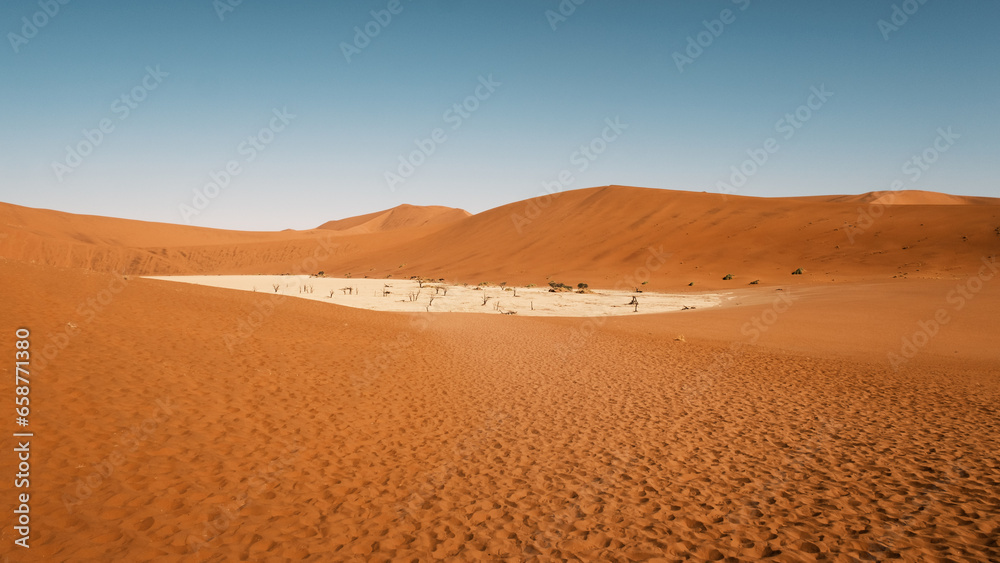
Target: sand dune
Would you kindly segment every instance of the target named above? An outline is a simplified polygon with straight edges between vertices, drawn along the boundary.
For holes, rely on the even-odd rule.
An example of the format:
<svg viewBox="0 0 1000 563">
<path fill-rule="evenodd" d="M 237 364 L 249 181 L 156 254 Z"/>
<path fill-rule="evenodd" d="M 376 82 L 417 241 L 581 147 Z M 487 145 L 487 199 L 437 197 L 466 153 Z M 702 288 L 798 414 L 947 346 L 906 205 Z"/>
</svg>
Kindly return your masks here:
<svg viewBox="0 0 1000 563">
<path fill-rule="evenodd" d="M 542 285 L 551 280 L 573 285 L 582 282 L 594 287 L 614 288 L 648 275 L 649 290 L 668 292 L 683 290 L 693 281 L 697 290 L 728 289 L 758 280 L 765 285 L 806 281 L 816 283 L 914 278 L 960 278 L 997 250 L 1000 239 L 1000 206 L 987 204 L 879 206 L 871 203 L 827 201 L 822 198 L 756 198 L 623 187 L 605 187 L 570 191 L 510 204 L 469 217 L 394 230 L 353 233 L 378 217 L 370 217 L 341 231 L 326 229 L 272 233 L 233 233 L 186 227 L 84 217 L 2 205 L 6 220 L 0 234 L 0 256 L 61 266 L 144 275 L 316 273 L 300 269 L 311 256 L 323 255 L 314 268 L 338 276 L 400 277 L 421 276 L 475 284 L 482 282 Z M 792 272 L 801 268 L 805 275 L 793 278 Z"/>
<path fill-rule="evenodd" d="M 391 209 L 364 215 L 328 222 L 321 225 L 317 229 L 334 230 L 354 234 L 358 234 L 429 225 L 447 224 L 471 216 L 468 212 L 458 209 L 440 206 L 413 206 L 404 204 Z"/>
<path fill-rule="evenodd" d="M 12 548 L 12 526 L 4 526 L 1 554 L 11 561 L 866 561 L 1000 561 L 1000 264 L 1000 207 L 990 203 L 877 205 L 877 199 L 756 198 L 611 187 L 572 191 L 439 222 L 408 221 L 377 214 L 330 229 L 274 233 L 229 232 L 0 206 L 0 330 L 9 336 L 23 326 L 31 329 L 32 549 Z M 446 278 L 448 284 L 584 282 L 594 288 L 732 295 L 722 306 L 662 314 L 582 317 L 374 311 L 274 294 L 169 282 L 135 275 L 313 273 L 320 270 L 368 284 L 409 284 L 409 276 Z M 15 475 L 15 456 L 0 456 L 0 473 Z M 13 515 L 15 495 L 0 498 L 0 510 Z M 13 404 L 10 384 L 1 397 Z"/>
<path fill-rule="evenodd" d="M 826 299 L 805 295 L 755 344 L 730 333 L 767 310 L 770 304 L 587 324 L 579 319 L 379 313 L 242 292 L 102 274 L 7 262 L 0 264 L 0 281 L 18 297 L 4 296 L 4 332 L 30 325 L 40 354 L 32 393 L 37 452 L 34 511 L 39 523 L 31 556 L 48 561 L 113 560 L 199 561 L 278 560 L 336 561 L 409 559 L 654 561 L 727 560 L 997 560 L 1000 511 L 997 349 L 978 360 L 930 349 L 897 373 L 868 348 L 845 347 L 840 324 L 816 322 L 835 309 Z M 910 318 L 892 315 L 903 300 L 885 302 L 868 290 L 878 332 L 908 331 Z M 973 316 L 948 326 L 954 341 L 983 328 Z M 1000 291 L 982 291 L 981 308 L 996 313 Z M 86 304 L 109 288 L 121 288 L 99 311 Z M 860 296 L 831 295 L 844 310 Z M 11 456 L 1 457 L 0 470 L 12 475 Z M 847 339 L 862 339 L 863 324 Z M 77 328 L 58 346 L 71 323 Z M 781 350 L 806 345 L 808 352 Z"/>
<path fill-rule="evenodd" d="M 858 195 L 840 196 L 831 197 L 828 201 L 840 202 L 885 205 L 1000 205 L 1000 198 L 995 198 L 963 196 L 920 190 L 898 190 L 896 191 L 876 191 Z"/>
</svg>

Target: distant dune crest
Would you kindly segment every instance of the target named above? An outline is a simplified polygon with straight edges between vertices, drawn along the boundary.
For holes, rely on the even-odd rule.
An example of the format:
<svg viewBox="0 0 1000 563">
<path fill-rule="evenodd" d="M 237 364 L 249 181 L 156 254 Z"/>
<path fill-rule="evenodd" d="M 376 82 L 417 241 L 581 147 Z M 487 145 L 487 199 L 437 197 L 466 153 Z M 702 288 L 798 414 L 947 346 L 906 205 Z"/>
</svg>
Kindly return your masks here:
<svg viewBox="0 0 1000 563">
<path fill-rule="evenodd" d="M 318 229 L 341 231 L 343 233 L 357 234 L 396 230 L 405 228 L 429 225 L 441 225 L 453 222 L 471 216 L 466 210 L 442 206 L 417 206 L 404 204 L 393 208 L 369 214 L 332 221 L 319 225 Z"/>
<path fill-rule="evenodd" d="M 918 190 L 901 190 L 897 191 L 875 191 L 857 195 L 833 196 L 829 201 L 846 203 L 851 202 L 864 204 L 881 205 L 1000 205 L 1000 199 L 996 198 L 965 196 L 959 196 L 937 192 Z"/>
<path fill-rule="evenodd" d="M 900 278 L 952 278 L 978 271 L 1000 245 L 1000 199 L 909 191 L 827 196 L 767 198 L 619 186 L 605 186 L 561 192 L 512 203 L 475 214 L 449 207 L 404 205 L 370 214 L 330 222 L 306 231 L 244 232 L 79 215 L 0 204 L 0 258 L 55 266 L 140 275 L 324 273 L 333 277 L 408 278 L 412 276 L 448 279 L 451 283 L 568 284 L 588 283 L 591 287 L 663 291 L 692 287 L 696 290 L 728 289 L 756 281 L 761 285 L 795 282 L 819 283 Z M 881 204 L 890 203 L 892 212 L 881 212 Z"/>
</svg>

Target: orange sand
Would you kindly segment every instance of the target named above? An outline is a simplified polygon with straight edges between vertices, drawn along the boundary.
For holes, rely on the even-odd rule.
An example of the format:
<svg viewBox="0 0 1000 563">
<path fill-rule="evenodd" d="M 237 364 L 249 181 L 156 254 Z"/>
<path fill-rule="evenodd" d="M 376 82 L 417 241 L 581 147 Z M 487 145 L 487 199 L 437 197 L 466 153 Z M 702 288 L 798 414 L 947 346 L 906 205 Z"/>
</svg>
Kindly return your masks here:
<svg viewBox="0 0 1000 563">
<path fill-rule="evenodd" d="M 0 552 L 13 561 L 382 561 L 399 560 L 802 561 L 907 560 L 994 561 L 1000 559 L 1000 346 L 1000 277 L 969 284 L 1000 240 L 990 225 L 1000 208 L 988 203 L 901 206 L 888 213 L 852 246 L 831 229 L 852 207 L 813 198 L 768 202 L 743 198 L 625 189 L 635 200 L 629 209 L 608 206 L 616 190 L 596 189 L 561 194 L 520 240 L 503 229 L 509 210 L 340 238 L 354 242 L 325 264 L 353 264 L 429 244 L 400 274 L 432 269 L 429 260 L 451 258 L 435 271 L 452 280 L 486 271 L 541 284 L 550 272 L 568 283 L 587 275 L 592 286 L 630 274 L 646 245 L 693 240 L 675 256 L 720 270 L 732 259 L 735 286 L 674 265 L 651 274 L 651 284 L 674 287 L 699 274 L 704 284 L 739 289 L 739 305 L 669 314 L 597 319 L 373 312 L 296 299 L 129 277 L 109 271 L 134 265 L 129 274 L 186 271 L 291 269 L 315 247 L 316 233 L 233 233 L 81 217 L 7 206 L 0 255 L 4 332 L 11 355 L 14 329 L 29 326 L 36 355 L 32 381 L 32 549 L 12 548 L 13 531 L 5 521 Z M 886 359 L 941 309 L 950 319 L 897 370 Z M 470 220 L 497 239 L 474 256 L 475 241 L 454 238 Z M 746 286 L 745 279 L 780 263 L 780 292 L 762 272 L 762 286 Z M 978 288 L 959 310 L 949 298 L 957 284 Z M 616 243 L 623 249 L 603 257 L 574 255 L 575 245 L 597 254 Z M 915 255 L 921 264 L 899 279 L 893 271 Z M 6 485 L 0 508 L 11 516 L 15 489 Z M 14 456 L 0 456 L 0 474 L 14 475 Z M 679 201 L 655 209 L 644 198 Z M 807 275 L 791 277 L 789 265 L 805 267 Z M 593 224 L 622 226 L 588 234 Z M 817 272 L 837 269 L 833 283 Z M 1 400 L 12 405 L 11 384 Z"/>
</svg>

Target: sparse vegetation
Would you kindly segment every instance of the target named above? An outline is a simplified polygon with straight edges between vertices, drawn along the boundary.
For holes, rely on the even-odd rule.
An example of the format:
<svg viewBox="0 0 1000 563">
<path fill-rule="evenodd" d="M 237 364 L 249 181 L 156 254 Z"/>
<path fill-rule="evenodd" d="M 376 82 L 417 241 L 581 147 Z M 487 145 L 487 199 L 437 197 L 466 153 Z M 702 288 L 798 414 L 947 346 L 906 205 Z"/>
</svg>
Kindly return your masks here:
<svg viewBox="0 0 1000 563">
<path fill-rule="evenodd" d="M 755 281 L 750 282 L 750 285 L 758 285 L 760 282 L 759 278 L 758 280 L 753 280 Z"/>
<path fill-rule="evenodd" d="M 722 278 L 725 281 L 729 281 L 733 279 L 733 275 L 732 274 L 728 274 Z"/>
<path fill-rule="evenodd" d="M 572 291 L 573 289 L 572 287 L 563 283 L 551 281 L 549 283 L 550 288 L 550 292 L 568 291 Z"/>
<path fill-rule="evenodd" d="M 694 286 L 695 285 L 694 282 L 690 282 L 688 285 L 690 288 L 690 286 Z"/>
<path fill-rule="evenodd" d="M 582 282 L 577 284 L 577 287 L 582 290 L 586 289 L 590 286 L 586 283 L 582 283 Z"/>
<path fill-rule="evenodd" d="M 799 268 L 792 272 L 792 275 L 803 275 L 804 273 L 805 272 L 801 269 L 803 268 Z"/>
</svg>

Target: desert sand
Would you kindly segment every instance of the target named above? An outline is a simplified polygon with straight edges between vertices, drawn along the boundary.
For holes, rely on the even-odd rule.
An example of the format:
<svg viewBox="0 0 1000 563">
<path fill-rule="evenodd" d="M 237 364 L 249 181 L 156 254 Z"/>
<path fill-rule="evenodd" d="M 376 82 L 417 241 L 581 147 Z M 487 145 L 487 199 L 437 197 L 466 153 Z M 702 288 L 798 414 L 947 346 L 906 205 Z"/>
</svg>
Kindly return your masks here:
<svg viewBox="0 0 1000 563">
<path fill-rule="evenodd" d="M 1000 294 L 1000 209 L 995 200 L 932 201 L 926 194 L 898 193 L 890 206 L 879 195 L 768 199 L 608 187 L 570 192 L 474 214 L 408 209 L 399 223 L 376 217 L 341 224 L 342 229 L 243 234 L 1 206 L 0 277 L 5 335 L 27 326 L 32 332 L 32 549 L 17 551 L 6 523 L 0 551 L 11 561 L 430 561 L 865 561 L 1000 561 Z M 588 283 L 595 293 L 623 291 L 647 277 L 649 293 L 732 296 L 718 306 L 650 314 L 559 316 L 373 311 L 323 299 L 150 279 L 143 276 L 316 274 L 319 270 L 355 283 L 402 284 L 411 276 L 445 279 L 450 286 L 500 284 Z M 540 213 L 518 233 L 511 216 L 535 205 Z M 14 456 L 0 456 L 0 473 L 16 473 Z M 15 498 L 8 484 L 0 508 L 11 516 Z"/>
</svg>

